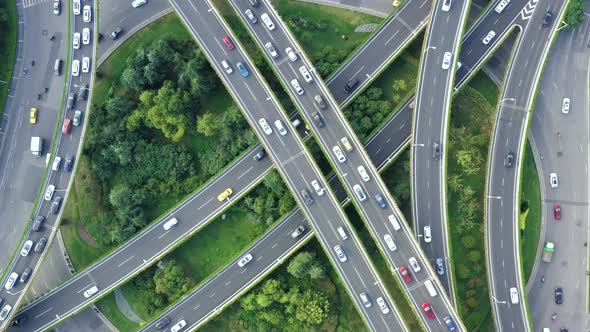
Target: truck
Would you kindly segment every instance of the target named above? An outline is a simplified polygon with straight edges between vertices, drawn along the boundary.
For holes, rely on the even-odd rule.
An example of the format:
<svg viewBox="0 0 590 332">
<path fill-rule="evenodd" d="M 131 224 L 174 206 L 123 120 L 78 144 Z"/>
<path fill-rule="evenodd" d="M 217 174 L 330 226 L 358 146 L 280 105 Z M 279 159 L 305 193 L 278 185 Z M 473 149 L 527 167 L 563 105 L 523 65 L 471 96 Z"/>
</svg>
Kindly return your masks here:
<svg viewBox="0 0 590 332">
<path fill-rule="evenodd" d="M 31 137 L 31 144 L 30 148 L 33 155 L 37 156 L 41 156 L 42 154 L 42 147 L 43 141 L 41 137 Z"/>
<path fill-rule="evenodd" d="M 554 253 L 555 249 L 554 243 L 549 241 L 546 241 L 543 254 L 543 261 L 549 263 L 551 262 L 553 253 Z"/>
</svg>

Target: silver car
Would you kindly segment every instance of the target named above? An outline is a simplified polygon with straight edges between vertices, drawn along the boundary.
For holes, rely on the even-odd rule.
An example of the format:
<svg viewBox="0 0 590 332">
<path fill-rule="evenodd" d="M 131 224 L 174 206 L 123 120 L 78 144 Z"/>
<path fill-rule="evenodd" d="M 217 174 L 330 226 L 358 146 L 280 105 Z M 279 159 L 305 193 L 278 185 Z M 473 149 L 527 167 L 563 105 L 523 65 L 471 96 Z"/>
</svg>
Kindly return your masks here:
<svg viewBox="0 0 590 332">
<path fill-rule="evenodd" d="M 335 247 L 334 245 L 334 249 L 338 257 L 341 262 L 345 262 L 347 261 L 347 257 L 344 252 L 341 246 L 340 245 L 336 245 Z"/>
</svg>

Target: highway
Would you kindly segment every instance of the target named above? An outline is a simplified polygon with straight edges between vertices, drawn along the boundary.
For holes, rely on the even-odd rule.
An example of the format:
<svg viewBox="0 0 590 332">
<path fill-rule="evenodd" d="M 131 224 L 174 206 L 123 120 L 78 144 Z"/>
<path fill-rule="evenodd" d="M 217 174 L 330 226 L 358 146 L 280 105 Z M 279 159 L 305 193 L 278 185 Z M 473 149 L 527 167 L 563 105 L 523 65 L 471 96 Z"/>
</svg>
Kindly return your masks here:
<svg viewBox="0 0 590 332">
<path fill-rule="evenodd" d="M 36 159 L 34 163 L 28 158 L 24 160 L 37 166 L 29 172 L 36 172 L 42 175 L 45 164 L 45 156 L 53 143 L 56 147 L 56 155 L 61 157 L 62 161 L 58 171 L 49 171 L 46 182 L 55 186 L 54 199 L 58 196 L 62 198 L 61 206 L 65 204 L 66 194 L 71 182 L 73 171 L 67 173 L 64 169 L 66 152 L 76 156 L 83 134 L 84 114 L 81 119 L 81 126 L 72 126 L 71 134 L 62 134 L 61 127 L 65 118 L 73 118 L 74 110 L 86 110 L 87 102 L 80 97 L 72 109 L 63 111 L 58 121 L 58 128 L 53 127 L 51 119 L 51 107 L 47 110 L 40 109 L 38 120 L 46 122 L 47 130 L 40 132 L 43 142 L 43 156 Z M 12 272 L 20 274 L 27 268 L 32 268 L 28 283 L 16 282 L 12 289 L 1 288 L 0 298 L 15 309 L 19 306 L 28 288 L 32 283 L 44 257 L 48 251 L 38 253 L 31 249 L 29 254 L 25 256 L 19 255 L 20 247 L 26 239 L 33 241 L 33 246 L 38 243 L 41 238 L 46 238 L 49 244 L 55 235 L 61 211 L 60 207 L 57 214 L 50 213 L 50 207 L 53 201 L 47 201 L 40 195 L 40 202 L 33 216 L 41 215 L 45 217 L 43 225 L 38 232 L 28 229 L 24 232 L 24 238 L 14 252 L 15 257 L 4 275 L 3 286 Z M 80 72 L 78 77 L 72 77 L 70 73 L 71 67 L 71 59 L 61 58 L 59 47 L 70 47 L 71 39 L 68 33 L 55 33 L 55 39 L 51 42 L 48 37 L 55 32 L 49 30 L 49 26 L 41 31 L 41 35 L 46 39 L 40 41 L 41 45 L 54 43 L 51 47 L 51 51 L 46 58 L 40 56 L 41 60 L 39 69 L 45 68 L 41 81 L 50 81 L 54 73 L 54 64 L 56 57 L 63 60 L 59 76 L 50 88 L 59 92 L 63 86 L 63 74 L 67 79 L 67 92 L 79 94 L 81 87 L 85 84 L 92 84 L 91 73 L 84 73 Z M 71 52 L 72 59 L 82 60 L 83 55 L 93 59 L 94 50 L 92 37 L 89 44 L 84 46 L 80 40 L 80 48 Z M 72 30 L 82 33 L 82 27 L 89 27 L 93 32 L 95 19 L 90 23 L 83 23 L 82 15 L 78 15 L 71 22 Z M 42 22 L 52 15 L 52 4 L 47 4 L 38 19 Z M 58 19 L 66 21 L 68 13 L 68 7 L 62 5 L 62 12 Z M 10 316 L 0 325 L 0 329 L 4 329 L 17 310 L 12 310 Z M 55 95 L 51 101 L 57 105 L 61 102 L 62 95 Z M 24 140 L 30 149 L 30 144 L 32 132 L 30 132 Z M 51 140 L 55 129 L 59 132 L 56 143 Z M 94 7 L 92 2 L 88 1 L 84 4 Z M 22 115 L 28 116 L 29 111 L 25 110 Z M 35 195 L 40 185 L 36 185 L 34 191 Z M 60 110 L 55 108 L 56 118 Z M 41 194 L 46 190 L 43 184 Z M 28 171 L 27 167 L 21 166 L 23 170 Z M 31 159 L 32 154 L 26 149 Z M 16 239 L 21 237 L 13 235 Z M 76 164 L 74 159 L 74 170 Z M 39 90 L 44 91 L 40 86 Z"/>
<path fill-rule="evenodd" d="M 541 80 L 532 118 L 529 139 L 534 142 L 539 153 L 536 158 L 541 183 L 543 220 L 539 244 L 543 246 L 545 240 L 555 242 L 556 250 L 551 263 L 544 263 L 540 258 L 540 252 L 527 285 L 530 311 L 534 322 L 533 326 L 538 330 L 547 327 L 569 328 L 569 331 L 590 331 L 590 325 L 587 318 L 588 287 L 588 246 L 588 168 L 589 106 L 588 102 L 590 50 L 587 46 L 589 37 L 588 30 L 590 20 L 585 16 L 583 23 L 573 30 L 561 30 L 554 44 Z M 564 303 L 560 305 L 555 304 L 554 291 L 555 287 L 562 287 L 564 292 Z M 552 171 L 558 173 L 559 185 L 556 189 L 550 188 L 548 176 Z M 563 114 L 561 110 L 562 100 L 570 97 L 571 104 L 569 114 Z M 554 218 L 554 205 L 561 205 L 561 221 Z M 558 320 L 552 324 L 548 319 L 554 312 L 558 313 Z"/>
<path fill-rule="evenodd" d="M 250 187 L 263 176 L 258 172 L 251 178 L 253 173 L 232 167 L 227 171 L 234 170 L 237 174 L 226 177 L 226 183 L 217 183 L 218 178 L 214 179 L 202 191 L 180 207 L 193 204 L 193 208 L 181 209 L 180 213 L 173 212 L 161 220 L 166 220 L 173 215 L 181 222 L 167 233 L 161 229 L 161 221 L 153 225 L 115 252 L 62 285 L 47 296 L 24 308 L 23 312 L 36 319 L 27 321 L 26 328 L 32 330 L 42 330 L 66 318 L 119 285 L 161 257 L 175 246 L 177 238 L 184 238 L 198 230 L 232 202 L 248 190 L 238 187 L 243 183 Z M 364 290 L 376 298 L 381 295 L 385 297 L 391 309 L 393 302 L 383 288 L 381 281 L 367 261 L 361 260 L 360 243 L 352 231 L 348 229 L 349 239 L 344 247 L 349 259 L 348 264 L 336 265 L 337 270 L 346 269 L 352 281 L 345 280 L 349 285 L 353 283 L 355 289 L 353 299 L 358 304 L 358 294 Z M 305 160 L 301 151 L 291 147 L 288 151 L 277 151 L 284 160 L 279 164 L 283 167 L 293 167 L 301 177 L 297 177 L 292 181 L 306 181 L 298 184 L 298 188 L 307 187 L 310 179 L 303 176 L 304 170 L 310 172 L 314 169 L 308 164 L 301 168 L 298 164 L 299 160 Z M 371 315 L 370 324 L 376 324 L 371 329 L 378 330 L 394 329 L 401 330 L 396 311 L 388 315 L 382 315 L 376 305 L 369 309 L 361 309 Z M 320 210 L 324 221 L 321 226 L 325 228 L 324 236 L 329 236 L 333 242 L 340 242 L 332 225 L 342 224 L 343 215 L 329 215 L 325 204 L 315 203 L 307 208 Z M 261 94 L 265 92 L 260 80 L 248 79 L 248 85 L 243 84 L 245 80 L 237 78 L 239 85 L 234 85 L 233 81 L 226 81 L 231 90 L 250 94 L 251 89 L 257 85 Z M 262 113 L 268 107 L 277 107 L 275 102 L 270 105 L 267 100 L 252 98 L 242 99 L 246 110 L 255 109 Z M 206 15 L 207 20 L 201 31 L 216 29 L 216 33 L 209 36 L 217 36 L 224 33 L 224 29 L 213 15 Z M 204 48 L 209 52 L 216 52 L 214 59 L 226 55 L 219 38 L 208 38 L 207 42 L 215 43 Z M 231 186 L 234 192 L 229 201 L 220 202 L 216 200 L 217 194 Z M 283 136 L 275 135 L 270 137 L 282 144 L 286 142 L 296 145 L 293 135 Z M 95 284 L 99 289 L 98 293 L 90 299 L 83 298 L 82 293 Z M 237 50 L 231 54 L 242 60 L 253 69 Z M 311 175 L 321 181 L 319 172 Z M 251 159 L 254 153 L 252 150 L 246 158 Z M 191 219 L 198 219 L 198 223 L 190 223 Z M 256 264 L 257 256 L 249 266 Z M 204 197 L 205 202 L 194 199 Z M 331 256 L 335 253 L 330 249 Z M 274 152 L 267 148 L 267 152 Z"/>
<path fill-rule="evenodd" d="M 274 58 L 266 52 L 268 60 L 273 64 L 292 98 L 314 133 L 319 144 L 330 161 L 348 193 L 367 225 L 370 232 L 379 245 L 387 261 L 417 312 L 421 312 L 423 304 L 429 302 L 440 317 L 429 319 L 423 314 L 419 315 L 428 330 L 436 330 L 446 325 L 441 319 L 448 314 L 460 326 L 462 325 L 451 303 L 439 286 L 439 295 L 431 296 L 424 285 L 427 280 L 435 284 L 438 283 L 428 261 L 424 257 L 401 213 L 362 146 L 325 85 L 317 76 L 314 81 L 306 82 L 300 68 L 305 65 L 311 73 L 315 72 L 313 66 L 274 10 L 266 1 L 261 1 L 260 7 L 250 7 L 248 2 L 229 1 L 239 14 L 261 48 L 264 49 L 267 42 L 272 42 L 280 54 Z M 243 13 L 250 8 L 254 14 L 260 17 L 266 12 L 276 27 L 271 31 L 263 24 L 252 24 Z M 418 267 L 411 270 L 413 282 L 404 282 L 398 270 L 403 267 L 410 269 L 410 259 L 417 260 Z M 403 227 L 395 229 L 388 220 L 389 216 L 395 216 Z M 313 118 L 313 112 L 319 112 L 325 121 L 325 126 L 321 126 Z M 298 79 L 305 91 L 296 92 L 292 85 L 292 79 Z M 298 58 L 293 58 L 287 54 L 287 47 L 294 48 Z M 339 148 L 346 157 L 341 158 L 332 150 Z M 323 106 L 315 100 L 321 95 L 327 105 Z M 349 139 L 349 149 L 342 141 L 343 137 Z M 383 203 L 377 203 L 376 196 L 382 197 Z M 392 243 L 386 243 L 388 237 Z"/>
<path fill-rule="evenodd" d="M 488 176 L 486 194 L 486 236 L 488 272 L 490 283 L 490 295 L 493 300 L 492 307 L 496 325 L 499 331 L 529 331 L 532 327 L 528 319 L 523 277 L 521 273 L 518 220 L 519 210 L 520 163 L 523 158 L 524 143 L 527 141 L 525 133 L 531 113 L 531 109 L 540 75 L 552 40 L 567 2 L 549 1 L 541 3 L 533 13 L 529 23 L 524 29 L 508 69 L 508 74 L 503 89 L 497 114 L 488 166 Z M 541 24 L 548 8 L 554 12 L 554 21 L 545 28 Z M 507 168 L 505 161 L 509 153 L 514 154 L 514 165 Z M 518 302 L 512 299 L 509 289 L 515 287 L 518 291 Z"/>
<path fill-rule="evenodd" d="M 446 191 L 446 156 L 447 129 L 449 125 L 451 99 L 454 86 L 453 81 L 462 33 L 468 16 L 470 0 L 449 1 L 449 7 L 445 7 L 446 0 L 434 1 L 421 60 L 413 121 L 411 189 L 414 232 L 420 243 L 428 260 L 436 267 L 438 277 L 453 303 L 455 298 L 449 252 Z M 425 231 L 429 232 L 427 239 Z"/>
</svg>

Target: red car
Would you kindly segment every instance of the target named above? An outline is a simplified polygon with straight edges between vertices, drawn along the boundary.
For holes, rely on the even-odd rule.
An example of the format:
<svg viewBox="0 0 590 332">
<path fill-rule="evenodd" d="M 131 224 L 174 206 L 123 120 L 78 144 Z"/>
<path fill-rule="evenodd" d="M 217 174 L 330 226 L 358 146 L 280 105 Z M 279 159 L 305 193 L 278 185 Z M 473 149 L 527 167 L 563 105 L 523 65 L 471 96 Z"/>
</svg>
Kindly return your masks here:
<svg viewBox="0 0 590 332">
<path fill-rule="evenodd" d="M 226 36 L 222 38 L 223 43 L 225 44 L 228 50 L 233 50 L 234 48 L 234 46 L 232 42 L 228 36 Z"/>
<path fill-rule="evenodd" d="M 422 305 L 422 309 L 423 309 L 428 319 L 432 320 L 435 319 L 435 314 L 430 305 L 428 302 L 424 302 Z"/>
<path fill-rule="evenodd" d="M 65 134 L 70 134 L 71 129 L 72 125 L 72 121 L 70 118 L 66 118 L 64 121 L 62 128 L 62 133 Z"/>
<path fill-rule="evenodd" d="M 556 220 L 560 220 L 561 218 L 561 209 L 560 205 L 554 205 L 553 210 L 554 208 L 554 219 Z"/>
<path fill-rule="evenodd" d="M 403 267 L 400 267 L 399 271 L 401 275 L 405 281 L 406 283 L 410 283 L 412 280 L 412 279 L 406 267 L 405 266 L 401 266 Z"/>
</svg>

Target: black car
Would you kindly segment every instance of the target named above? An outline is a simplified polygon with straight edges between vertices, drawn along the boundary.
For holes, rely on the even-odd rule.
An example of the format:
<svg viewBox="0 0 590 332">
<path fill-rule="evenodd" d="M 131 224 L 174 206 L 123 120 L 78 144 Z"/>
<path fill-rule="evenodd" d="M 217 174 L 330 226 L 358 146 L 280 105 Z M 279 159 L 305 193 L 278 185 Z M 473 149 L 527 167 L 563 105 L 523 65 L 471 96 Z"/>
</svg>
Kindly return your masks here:
<svg viewBox="0 0 590 332">
<path fill-rule="evenodd" d="M 508 152 L 504 160 L 504 166 L 508 168 L 512 168 L 514 163 L 514 155 L 512 152 Z"/>
<path fill-rule="evenodd" d="M 12 326 L 19 326 L 23 324 L 27 319 L 27 316 L 25 315 L 19 315 L 21 316 L 17 316 L 11 323 Z"/>
<path fill-rule="evenodd" d="M 172 320 L 168 317 L 164 317 L 156 324 L 156 328 L 158 329 L 162 329 L 169 325 L 171 321 Z"/>
<path fill-rule="evenodd" d="M 438 142 L 434 142 L 433 147 L 433 158 L 438 161 L 439 159 L 440 161 L 440 144 Z"/>
<path fill-rule="evenodd" d="M 319 128 L 321 128 L 325 126 L 323 119 L 319 113 L 320 112 L 313 112 L 311 115 L 316 124 Z"/>
<path fill-rule="evenodd" d="M 309 205 L 313 203 L 313 200 L 310 194 L 305 189 L 301 191 L 301 193 L 304 199 L 306 205 Z"/>
<path fill-rule="evenodd" d="M 56 196 L 53 201 L 50 208 L 51 212 L 51 213 L 56 214 L 58 213 L 60 208 L 62 199 L 60 196 Z"/>
<path fill-rule="evenodd" d="M 115 29 L 111 34 L 112 39 L 114 40 L 118 39 L 120 35 L 121 35 L 123 31 L 122 28 L 119 27 Z"/>
<path fill-rule="evenodd" d="M 75 92 L 70 92 L 70 93 L 67 100 L 67 105 L 66 105 L 68 110 L 73 108 L 76 104 L 77 96 Z"/>
<path fill-rule="evenodd" d="M 47 241 L 48 240 L 44 237 L 39 240 L 39 241 L 36 245 L 34 249 L 35 252 L 40 253 L 44 250 L 44 249 L 46 245 Z"/>
<path fill-rule="evenodd" d="M 83 100 L 87 100 L 88 96 L 88 84 L 84 84 L 84 85 L 80 87 L 79 94 L 83 99 Z"/>
<path fill-rule="evenodd" d="M 28 280 L 32 271 L 32 269 L 27 267 L 21 275 L 20 280 L 21 283 L 26 283 Z"/>
<path fill-rule="evenodd" d="M 556 289 L 555 287 L 555 303 L 558 304 L 562 304 L 563 302 L 563 289 L 561 287 L 557 287 Z"/>
<path fill-rule="evenodd" d="M 359 83 L 359 79 L 356 77 L 355 77 L 351 79 L 350 80 L 345 86 L 344 89 L 346 93 L 350 93 L 358 84 Z"/>
<path fill-rule="evenodd" d="M 266 153 L 264 149 L 258 152 L 258 153 L 254 155 L 253 159 L 256 161 L 260 161 L 262 159 L 266 156 Z"/>
<path fill-rule="evenodd" d="M 551 11 L 549 10 L 547 10 L 543 19 L 542 23 L 542 27 L 547 27 L 551 24 L 553 15 Z"/>
<path fill-rule="evenodd" d="M 71 154 L 67 153 L 69 154 L 66 154 L 66 158 L 64 168 L 65 171 L 70 172 L 72 171 L 75 157 Z"/>
<path fill-rule="evenodd" d="M 40 229 L 44 221 L 45 217 L 40 215 L 36 217 L 34 222 L 32 226 L 32 230 L 36 232 L 38 232 Z"/>
</svg>

